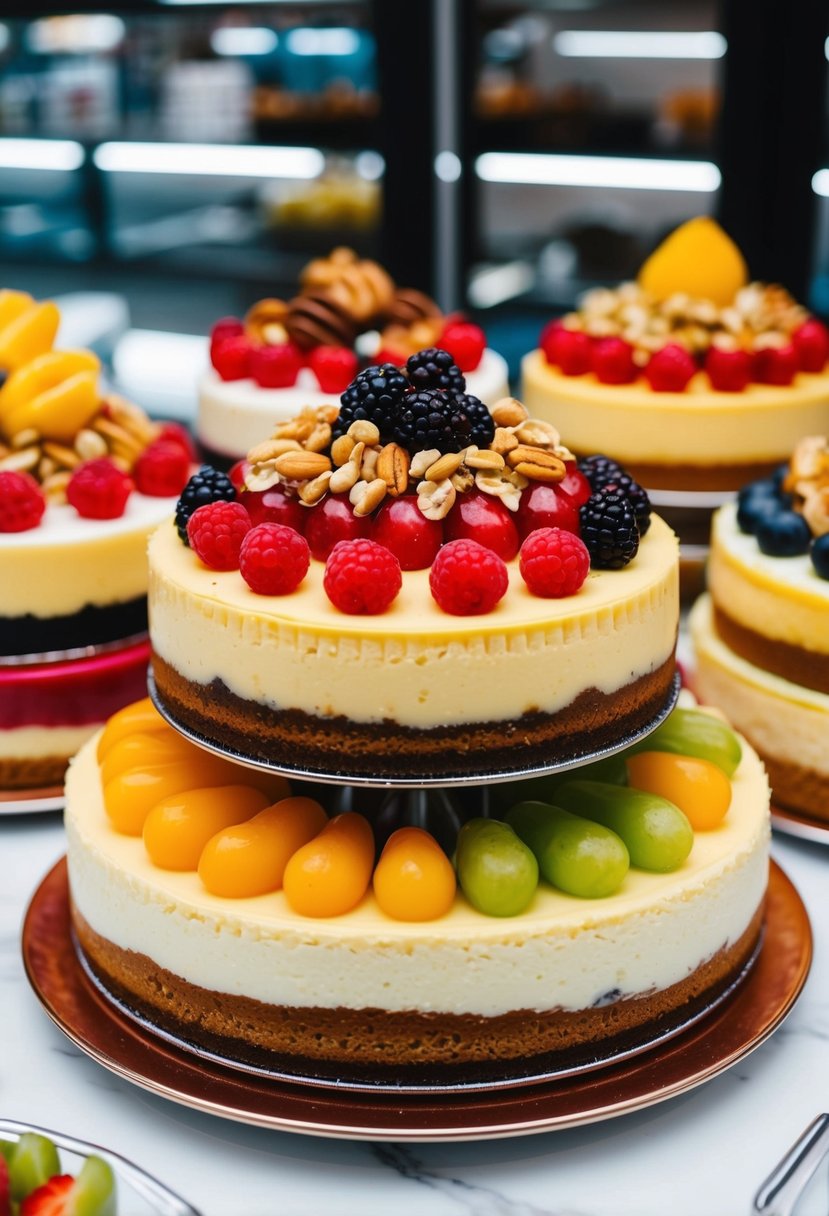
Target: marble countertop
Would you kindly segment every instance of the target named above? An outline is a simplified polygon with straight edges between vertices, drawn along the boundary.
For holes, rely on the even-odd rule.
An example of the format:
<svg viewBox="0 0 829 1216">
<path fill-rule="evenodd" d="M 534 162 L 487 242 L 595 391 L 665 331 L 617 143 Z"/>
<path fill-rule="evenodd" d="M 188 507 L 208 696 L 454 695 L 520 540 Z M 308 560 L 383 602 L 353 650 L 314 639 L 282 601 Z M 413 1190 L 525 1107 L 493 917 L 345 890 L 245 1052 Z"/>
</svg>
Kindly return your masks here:
<svg viewBox="0 0 829 1216">
<path fill-rule="evenodd" d="M 775 835 L 772 854 L 798 887 L 812 918 L 816 949 L 811 973 L 796 1008 L 768 1042 L 724 1074 L 685 1095 L 635 1113 L 578 1129 L 484 1142 L 407 1145 L 331 1140 L 258 1129 L 197 1112 L 152 1095 L 112 1074 L 77 1050 L 50 1021 L 26 981 L 20 954 L 21 922 L 27 903 L 45 873 L 65 850 L 59 814 L 0 817 L 0 1117 L 56 1129 L 122 1153 L 156 1175 L 208 1216 L 402 1216 L 632 1216 L 748 1216 L 753 1195 L 774 1164 L 816 1115 L 829 1108 L 829 953 L 825 934 L 827 847 Z"/>
</svg>

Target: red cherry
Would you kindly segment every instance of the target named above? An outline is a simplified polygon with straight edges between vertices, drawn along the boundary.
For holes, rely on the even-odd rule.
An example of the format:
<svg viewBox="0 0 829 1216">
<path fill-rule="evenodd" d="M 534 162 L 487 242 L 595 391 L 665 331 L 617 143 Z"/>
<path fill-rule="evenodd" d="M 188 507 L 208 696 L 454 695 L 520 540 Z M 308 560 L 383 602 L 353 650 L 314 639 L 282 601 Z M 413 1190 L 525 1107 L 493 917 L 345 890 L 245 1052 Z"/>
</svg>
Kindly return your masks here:
<svg viewBox="0 0 829 1216">
<path fill-rule="evenodd" d="M 195 463 L 198 459 L 198 454 L 191 433 L 184 424 L 174 421 L 167 421 L 162 423 L 157 439 L 177 443 L 185 450 L 191 462 Z"/>
<path fill-rule="evenodd" d="M 550 336 L 545 352 L 548 362 L 558 366 L 565 375 L 580 375 L 591 371 L 593 343 L 589 336 L 582 332 L 559 327 Z"/>
<path fill-rule="evenodd" d="M 593 492 L 589 480 L 579 469 L 575 461 L 565 461 L 566 476 L 559 482 L 555 484 L 555 489 L 560 493 L 568 496 L 574 500 L 576 507 L 580 506 L 587 502 Z"/>
<path fill-rule="evenodd" d="M 555 334 L 563 328 L 563 321 L 561 317 L 557 317 L 548 322 L 543 328 L 540 335 L 538 345 L 544 353 L 548 363 L 554 363 L 555 361 L 548 349 L 553 340 Z"/>
<path fill-rule="evenodd" d="M 267 388 L 285 388 L 294 386 L 304 361 L 302 354 L 298 347 L 290 343 L 263 346 L 255 350 L 251 356 L 250 373 L 260 387 Z"/>
<path fill-rule="evenodd" d="M 244 489 L 246 476 L 252 467 L 246 459 L 240 459 L 232 465 L 228 472 L 228 476 L 237 494 Z"/>
<path fill-rule="evenodd" d="M 336 543 L 342 540 L 351 540 L 365 538 L 370 539 L 373 531 L 373 521 L 371 516 L 356 516 L 347 494 L 329 494 L 319 504 L 310 509 L 306 508 L 307 519 L 305 529 L 305 534 L 309 544 L 312 557 L 320 561 L 326 561 Z"/>
<path fill-rule="evenodd" d="M 311 350 L 307 363 L 316 376 L 321 390 L 326 393 L 343 393 L 356 375 L 359 367 L 359 362 L 355 353 L 347 347 L 322 345 Z"/>
<path fill-rule="evenodd" d="M 516 523 L 521 541 L 536 529 L 554 527 L 579 535 L 580 531 L 579 516 L 579 501 L 561 489 L 561 483 L 553 484 L 534 482 L 522 493 L 516 515 Z"/>
<path fill-rule="evenodd" d="M 375 516 L 372 539 L 391 551 L 398 560 L 402 570 L 416 570 L 430 567 L 443 541 L 443 526 L 441 522 L 427 519 L 420 510 L 413 494 L 385 501 Z"/>
<path fill-rule="evenodd" d="M 465 373 L 473 371 L 479 366 L 486 347 L 486 337 L 484 331 L 478 326 L 469 322 L 455 321 L 445 327 L 437 344 L 440 348 L 448 351 L 461 371 Z"/>
<path fill-rule="evenodd" d="M 509 561 L 517 554 L 520 544 L 518 529 L 511 513 L 499 499 L 474 489 L 458 496 L 454 506 L 446 518 L 444 527 L 447 541 L 466 539 L 474 540 L 495 553 L 505 561 Z"/>
<path fill-rule="evenodd" d="M 290 527 L 300 534 L 304 533 L 309 513 L 309 509 L 302 506 L 297 498 L 288 494 L 282 485 L 276 485 L 265 491 L 242 490 L 237 486 L 237 499 L 246 509 L 254 526 L 264 522 L 279 524 Z M 236 485 L 232 475 L 231 480 Z"/>
<path fill-rule="evenodd" d="M 227 316 L 216 321 L 210 331 L 210 342 L 211 346 L 215 345 L 229 338 L 235 338 L 244 334 L 244 327 L 242 321 L 235 317 Z"/>
<path fill-rule="evenodd" d="M 372 358 L 372 363 L 379 366 L 385 363 L 390 363 L 402 367 L 406 363 L 408 356 L 403 353 L 388 347 L 380 347 Z"/>
<path fill-rule="evenodd" d="M 829 356 L 829 329 L 815 317 L 809 317 L 792 335 L 792 340 L 797 351 L 800 370 L 813 373 L 822 372 Z"/>
<path fill-rule="evenodd" d="M 712 346 L 707 353 L 704 367 L 714 390 L 726 392 L 740 392 L 745 390 L 752 378 L 752 360 L 749 352 L 739 349 L 727 350 Z"/>
<path fill-rule="evenodd" d="M 633 348 L 629 343 L 618 337 L 607 337 L 594 342 L 592 352 L 592 369 L 598 380 L 602 383 L 619 385 L 629 383 L 637 377 L 638 369 L 633 358 Z"/>
<path fill-rule="evenodd" d="M 798 353 L 792 341 L 781 347 L 765 347 L 754 351 L 752 363 L 753 378 L 759 383 L 782 386 L 791 384 L 799 368 L 799 360 Z"/>
<path fill-rule="evenodd" d="M 229 381 L 247 378 L 250 374 L 251 357 L 256 348 L 244 334 L 234 337 L 230 337 L 211 345 L 211 362 L 222 380 Z"/>
<path fill-rule="evenodd" d="M 677 343 L 668 343 L 653 355 L 644 369 L 644 374 L 653 390 L 659 392 L 683 392 L 697 369 L 695 361 L 687 350 Z"/>
</svg>

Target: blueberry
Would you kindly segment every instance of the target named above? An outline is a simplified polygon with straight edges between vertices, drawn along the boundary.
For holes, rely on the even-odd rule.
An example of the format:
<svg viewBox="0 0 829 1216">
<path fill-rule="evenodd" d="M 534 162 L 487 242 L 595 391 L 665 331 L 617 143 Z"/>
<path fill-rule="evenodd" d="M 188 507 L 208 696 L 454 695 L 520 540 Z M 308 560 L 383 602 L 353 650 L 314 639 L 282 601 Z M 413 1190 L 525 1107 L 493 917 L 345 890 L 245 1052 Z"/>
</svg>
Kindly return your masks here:
<svg viewBox="0 0 829 1216">
<path fill-rule="evenodd" d="M 829 533 L 816 537 L 812 542 L 810 549 L 810 554 L 812 562 L 817 573 L 822 579 L 829 579 Z"/>
<path fill-rule="evenodd" d="M 766 478 L 748 484 L 739 491 L 737 498 L 737 523 L 743 533 L 756 534 L 759 524 L 769 517 L 789 508 L 792 500 L 790 495 L 782 493 L 773 478 Z"/>
<path fill-rule="evenodd" d="M 761 552 L 767 555 L 781 557 L 796 556 L 808 552 L 811 539 L 810 529 L 802 516 L 792 511 L 783 509 L 762 519 L 756 528 L 756 538 Z"/>
<path fill-rule="evenodd" d="M 770 479 L 774 484 L 778 490 L 782 488 L 782 484 L 789 471 L 789 467 L 787 463 L 784 463 L 777 466 L 771 475 Z"/>
</svg>

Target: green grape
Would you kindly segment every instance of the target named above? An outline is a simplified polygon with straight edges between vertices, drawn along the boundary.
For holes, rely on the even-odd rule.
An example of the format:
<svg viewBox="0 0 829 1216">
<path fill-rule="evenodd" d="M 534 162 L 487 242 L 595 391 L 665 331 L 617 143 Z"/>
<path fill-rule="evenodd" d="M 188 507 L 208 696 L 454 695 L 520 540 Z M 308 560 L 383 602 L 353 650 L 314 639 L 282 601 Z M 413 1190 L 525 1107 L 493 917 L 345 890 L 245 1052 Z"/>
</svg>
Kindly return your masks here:
<svg viewBox="0 0 829 1216">
<path fill-rule="evenodd" d="M 560 807 L 533 801 L 526 801 L 515 805 L 505 819 L 536 856 L 541 874 L 548 882 L 568 894 L 585 898 L 601 898 L 612 894 L 621 886 L 629 867 L 628 850 L 619 835 L 598 823 L 574 815 Z"/>
<path fill-rule="evenodd" d="M 679 868 L 690 853 L 693 843 L 693 831 L 685 814 L 671 802 L 661 796 L 636 790 L 595 782 L 575 780 L 564 785 L 557 791 L 557 801 L 566 809 L 602 824 L 618 833 L 629 850 L 631 864 L 642 869 L 659 872 L 669 872 Z"/>
<path fill-rule="evenodd" d="M 676 708 L 656 730 L 629 749 L 629 754 L 645 751 L 661 751 L 707 759 L 719 767 L 730 779 L 741 761 L 742 751 L 740 741 L 734 732 L 719 718 L 695 709 Z"/>
<path fill-rule="evenodd" d="M 3 1157 L 7 1163 L 10 1162 L 13 1153 L 16 1147 L 16 1143 L 14 1142 L 0 1140 L 0 1157 Z"/>
<path fill-rule="evenodd" d="M 14 1147 L 9 1164 L 10 1186 L 12 1198 L 18 1202 L 50 1178 L 61 1173 L 60 1161 L 56 1147 L 47 1137 L 31 1132 L 23 1133 Z"/>
<path fill-rule="evenodd" d="M 72 1198 L 73 1203 L 72 1212 L 73 1216 L 116 1216 L 116 1182 L 112 1169 L 107 1162 L 97 1156 L 91 1156 L 86 1159 L 76 1180 Z"/>
<path fill-rule="evenodd" d="M 566 772 L 556 773 L 493 786 L 491 792 L 498 813 L 505 812 L 518 802 L 537 801 L 548 803 L 555 803 L 555 790 L 563 783 L 573 779 L 573 769 Z M 622 785 L 627 784 L 628 778 L 623 754 L 616 754 L 577 768 L 579 776 L 588 779 Z"/>
<path fill-rule="evenodd" d="M 459 883 L 465 896 L 472 906 L 486 915 L 505 917 L 518 915 L 527 907 L 535 892 L 538 881 L 538 866 L 534 855 L 507 824 L 494 819 L 476 818 L 465 823 L 458 836 L 456 857 Z"/>
</svg>

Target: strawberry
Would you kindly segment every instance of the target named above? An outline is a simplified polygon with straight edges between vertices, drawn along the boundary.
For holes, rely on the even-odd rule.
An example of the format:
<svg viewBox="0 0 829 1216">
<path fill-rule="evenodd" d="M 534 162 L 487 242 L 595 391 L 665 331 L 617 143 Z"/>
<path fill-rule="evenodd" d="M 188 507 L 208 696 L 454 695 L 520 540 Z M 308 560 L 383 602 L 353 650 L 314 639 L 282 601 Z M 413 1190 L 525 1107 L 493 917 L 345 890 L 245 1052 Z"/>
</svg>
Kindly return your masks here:
<svg viewBox="0 0 829 1216">
<path fill-rule="evenodd" d="M 76 1179 L 70 1175 L 55 1175 L 28 1195 L 20 1205 L 19 1216 L 65 1216 L 73 1210 L 71 1206 Z"/>
</svg>

